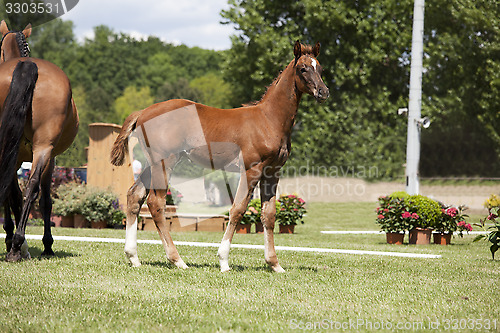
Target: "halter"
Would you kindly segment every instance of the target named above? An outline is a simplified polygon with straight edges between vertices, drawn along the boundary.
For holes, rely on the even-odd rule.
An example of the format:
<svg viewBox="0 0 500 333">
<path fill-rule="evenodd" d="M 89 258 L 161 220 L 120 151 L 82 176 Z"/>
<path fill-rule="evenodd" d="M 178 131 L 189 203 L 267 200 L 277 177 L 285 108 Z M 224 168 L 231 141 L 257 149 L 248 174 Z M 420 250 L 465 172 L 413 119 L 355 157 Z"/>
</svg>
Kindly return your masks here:
<svg viewBox="0 0 500 333">
<path fill-rule="evenodd" d="M 0 51 L 1 51 L 3 44 L 4 39 L 10 34 L 12 33 L 16 34 L 16 41 L 18 45 L 21 57 L 28 57 L 30 54 L 30 49 L 23 32 L 9 31 L 1 38 L 0 43 Z"/>
</svg>

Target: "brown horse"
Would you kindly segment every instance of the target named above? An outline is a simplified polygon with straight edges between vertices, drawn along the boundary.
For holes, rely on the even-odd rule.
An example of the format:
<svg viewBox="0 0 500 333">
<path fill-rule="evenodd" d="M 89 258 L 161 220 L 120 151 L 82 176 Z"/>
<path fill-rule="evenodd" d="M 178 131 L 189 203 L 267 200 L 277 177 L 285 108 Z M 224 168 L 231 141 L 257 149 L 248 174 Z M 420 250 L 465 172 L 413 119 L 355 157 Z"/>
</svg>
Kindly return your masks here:
<svg viewBox="0 0 500 333">
<path fill-rule="evenodd" d="M 320 102 L 329 97 L 329 91 L 321 79 L 322 68 L 317 59 L 320 49 L 319 42 L 313 47 L 303 45 L 297 41 L 294 47 L 295 57 L 270 86 L 259 103 L 239 108 L 223 110 L 184 100 L 171 100 L 153 105 L 143 110 L 131 114 L 125 121 L 112 149 L 111 160 L 114 165 L 121 165 L 128 148 L 127 139 L 135 129 L 142 141 L 151 167 L 141 175 L 128 191 L 128 198 L 125 252 L 132 266 L 140 266 L 137 254 L 137 216 L 146 197 L 148 206 L 161 238 L 169 261 L 181 268 L 188 268 L 179 255 L 167 228 L 165 216 L 165 196 L 170 174 L 181 154 L 186 153 L 191 160 L 208 167 L 224 169 L 232 163 L 240 167 L 242 175 L 230 213 L 230 220 L 218 252 L 221 272 L 230 270 L 228 260 L 230 246 L 236 226 L 241 220 L 256 185 L 260 181 L 262 209 L 262 221 L 264 225 L 265 261 L 276 272 L 284 272 L 278 261 L 274 245 L 275 204 L 279 172 L 290 154 L 290 138 L 302 93 L 313 95 Z"/>
<path fill-rule="evenodd" d="M 44 221 L 44 233 L 43 238 L 44 250 L 42 255 L 53 255 L 50 219 L 52 204 L 50 196 L 50 189 L 55 156 L 62 153 L 71 145 L 78 131 L 78 115 L 72 96 L 70 83 L 65 73 L 55 65 L 44 60 L 28 57 L 29 49 L 25 39 L 31 34 L 31 25 L 21 32 L 10 32 L 3 20 L 0 25 L 2 37 L 0 48 L 1 55 L 0 72 L 0 169 L 2 173 L 0 177 L 0 204 L 4 204 L 5 211 L 4 230 L 6 231 L 7 261 L 16 261 L 30 256 L 25 238 L 25 230 L 29 212 L 40 191 L 41 195 L 40 204 Z M 23 161 L 32 161 L 33 166 L 23 198 L 17 179 L 16 171 Z M 11 209 L 14 214 L 16 222 L 16 229 L 14 235 L 14 224 L 10 214 Z"/>
</svg>

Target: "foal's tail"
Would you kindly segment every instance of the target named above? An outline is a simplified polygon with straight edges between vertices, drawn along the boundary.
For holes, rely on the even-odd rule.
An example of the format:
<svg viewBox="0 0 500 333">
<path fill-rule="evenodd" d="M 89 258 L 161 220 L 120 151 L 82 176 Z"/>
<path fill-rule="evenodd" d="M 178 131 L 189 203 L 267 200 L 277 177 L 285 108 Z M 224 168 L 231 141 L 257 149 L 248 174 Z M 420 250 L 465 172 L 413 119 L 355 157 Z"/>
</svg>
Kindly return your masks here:
<svg viewBox="0 0 500 333">
<path fill-rule="evenodd" d="M 38 68 L 36 64 L 30 61 L 20 61 L 16 66 L 13 72 L 9 92 L 4 102 L 0 128 L 0 168 L 1 172 L 0 181 L 0 204 L 4 201 L 6 193 L 10 185 L 15 174 L 20 142 L 24 131 L 27 114 L 31 111 L 33 94 L 38 77 Z"/>
<path fill-rule="evenodd" d="M 129 115 L 126 119 L 119 134 L 114 143 L 111 152 L 111 163 L 116 166 L 123 165 L 126 154 L 128 150 L 128 137 L 136 127 L 136 123 L 142 111 L 136 111 Z"/>
</svg>

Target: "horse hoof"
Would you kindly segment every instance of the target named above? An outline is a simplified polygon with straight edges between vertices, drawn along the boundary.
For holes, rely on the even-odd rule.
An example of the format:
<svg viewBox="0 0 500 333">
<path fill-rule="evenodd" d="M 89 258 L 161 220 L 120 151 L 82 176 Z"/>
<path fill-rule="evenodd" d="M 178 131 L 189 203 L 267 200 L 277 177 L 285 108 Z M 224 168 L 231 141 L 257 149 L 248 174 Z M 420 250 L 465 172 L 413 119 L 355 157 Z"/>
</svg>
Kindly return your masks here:
<svg viewBox="0 0 500 333">
<path fill-rule="evenodd" d="M 221 266 L 221 273 L 229 272 L 231 269 L 228 265 L 223 265 L 225 266 Z"/>
<path fill-rule="evenodd" d="M 9 262 L 17 262 L 24 259 L 27 260 L 31 259 L 31 256 L 29 252 L 25 252 L 24 254 L 21 254 L 21 251 L 17 251 L 15 252 L 11 251 L 7 254 L 6 259 L 6 261 Z"/>
<path fill-rule="evenodd" d="M 279 273 L 284 273 L 286 272 L 278 263 L 278 265 L 271 267 L 274 272 Z"/>
<path fill-rule="evenodd" d="M 177 268 L 182 269 L 187 269 L 189 268 L 182 259 L 178 260 L 177 262 L 173 262 L 173 263 Z"/>
<path fill-rule="evenodd" d="M 53 256 L 55 255 L 54 251 L 50 249 L 51 250 L 44 250 L 41 254 L 42 257 L 48 257 Z"/>
</svg>

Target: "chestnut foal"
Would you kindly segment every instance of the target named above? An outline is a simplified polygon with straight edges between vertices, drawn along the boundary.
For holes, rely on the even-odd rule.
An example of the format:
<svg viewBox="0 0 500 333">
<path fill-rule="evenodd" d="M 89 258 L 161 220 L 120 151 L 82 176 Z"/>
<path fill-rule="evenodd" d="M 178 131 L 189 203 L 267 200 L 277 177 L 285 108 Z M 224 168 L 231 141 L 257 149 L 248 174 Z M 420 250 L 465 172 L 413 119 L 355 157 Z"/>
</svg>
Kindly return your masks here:
<svg viewBox="0 0 500 333">
<path fill-rule="evenodd" d="M 312 47 L 303 45 L 297 41 L 294 46 L 295 57 L 271 85 L 261 100 L 256 104 L 234 109 L 219 109 L 185 100 L 171 100 L 153 105 L 143 110 L 132 113 L 125 121 L 111 151 L 111 162 L 115 165 L 121 165 L 128 150 L 128 138 L 135 130 L 144 149 L 150 165 L 128 190 L 125 252 L 132 266 L 140 266 L 137 254 L 137 217 L 145 198 L 165 249 L 169 261 L 180 268 L 188 268 L 180 256 L 170 236 L 165 216 L 165 198 L 170 174 L 182 154 L 187 154 L 192 161 L 214 169 L 224 169 L 231 163 L 236 164 L 241 171 L 241 177 L 230 213 L 230 220 L 218 251 L 221 272 L 230 270 L 228 259 L 231 242 L 237 225 L 245 212 L 255 186 L 260 182 L 265 248 L 265 261 L 275 272 L 285 272 L 278 262 L 274 246 L 275 202 L 280 170 L 289 156 L 291 144 L 290 138 L 302 93 L 313 95 L 320 103 L 329 96 L 329 90 L 321 79 L 322 68 L 317 59 L 320 49 L 319 43 Z"/>
</svg>

